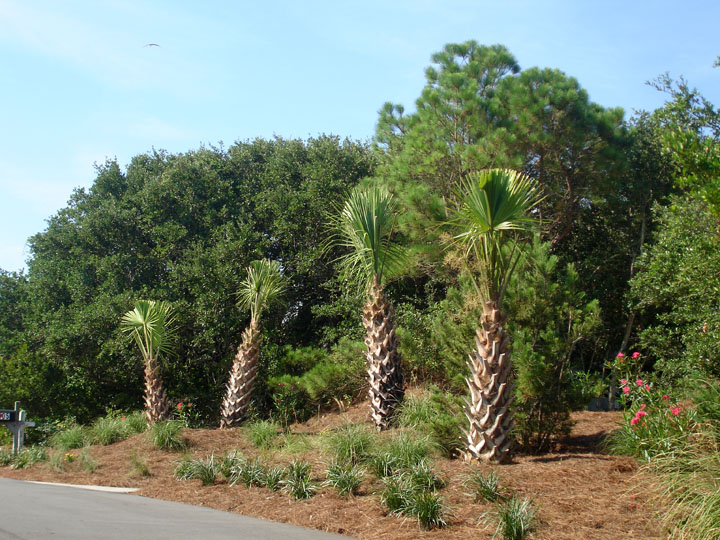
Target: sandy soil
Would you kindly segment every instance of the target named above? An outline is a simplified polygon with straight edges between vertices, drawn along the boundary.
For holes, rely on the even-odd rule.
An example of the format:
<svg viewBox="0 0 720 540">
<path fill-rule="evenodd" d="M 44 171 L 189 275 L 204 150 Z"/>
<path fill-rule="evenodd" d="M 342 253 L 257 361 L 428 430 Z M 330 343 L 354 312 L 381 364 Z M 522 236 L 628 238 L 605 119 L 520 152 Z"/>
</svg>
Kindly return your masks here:
<svg viewBox="0 0 720 540">
<path fill-rule="evenodd" d="M 182 502 L 344 534 L 365 540 L 386 539 L 491 539 L 495 525 L 487 522 L 494 508 L 489 502 L 475 502 L 464 486 L 464 476 L 474 467 L 490 471 L 490 465 L 468 465 L 459 460 L 437 459 L 434 467 L 443 474 L 449 485 L 439 493 L 452 512 L 448 527 L 431 531 L 420 530 L 414 520 L 385 515 L 377 496 L 380 483 L 367 479 L 359 495 L 344 500 L 328 487 L 309 500 L 297 501 L 266 489 L 230 486 L 221 479 L 213 486 L 203 487 L 199 480 L 177 482 L 171 472 L 182 454 L 158 450 L 141 434 L 109 446 L 92 446 L 89 451 L 99 466 L 93 473 L 82 472 L 76 462 L 68 464 L 65 472 L 54 471 L 47 462 L 22 471 L 0 468 L 0 476 L 27 480 L 137 487 L 138 495 Z M 659 539 L 665 537 L 657 527 L 657 514 L 652 505 L 635 488 L 639 480 L 636 461 L 629 458 L 603 455 L 597 447 L 603 438 L 617 426 L 619 413 L 586 412 L 574 413 L 575 426 L 570 436 L 562 441 L 555 452 L 539 456 L 518 455 L 512 463 L 496 468 L 503 490 L 534 498 L 539 508 L 540 526 L 532 537 L 539 540 Z M 259 454 L 265 462 L 289 463 L 293 456 L 282 451 L 261 452 L 254 448 L 242 429 L 227 430 L 184 430 L 190 453 L 199 458 L 213 454 L 220 456 L 233 449 L 238 449 L 248 458 Z M 365 406 L 356 406 L 343 413 L 327 414 L 291 428 L 291 433 L 302 434 L 318 433 L 347 422 L 367 422 Z M 323 460 L 327 459 L 318 449 L 310 449 L 305 457 L 314 463 L 313 474 L 319 478 L 324 474 Z M 131 459 L 133 453 L 147 462 L 151 476 L 143 477 L 133 470 Z"/>
</svg>

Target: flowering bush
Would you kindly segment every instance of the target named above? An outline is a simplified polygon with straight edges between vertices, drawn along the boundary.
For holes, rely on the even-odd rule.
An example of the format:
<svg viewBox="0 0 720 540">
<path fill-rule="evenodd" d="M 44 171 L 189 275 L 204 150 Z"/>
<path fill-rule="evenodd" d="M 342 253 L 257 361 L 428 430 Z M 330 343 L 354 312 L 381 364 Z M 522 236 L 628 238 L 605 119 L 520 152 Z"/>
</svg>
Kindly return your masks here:
<svg viewBox="0 0 720 540">
<path fill-rule="evenodd" d="M 175 419 L 181 421 L 185 427 L 194 427 L 198 425 L 199 421 L 199 417 L 192 402 L 188 402 L 186 403 L 181 401 L 177 403 L 173 412 Z"/>
<path fill-rule="evenodd" d="M 677 448 L 679 443 L 686 439 L 694 423 L 693 419 L 694 413 L 673 402 L 669 394 L 655 389 L 652 383 L 642 378 L 633 379 L 629 377 L 620 380 L 621 395 L 620 400 L 625 411 L 622 428 L 611 438 L 611 447 L 619 453 L 634 455 L 647 460 L 662 452 L 671 452 Z"/>
<path fill-rule="evenodd" d="M 278 378 L 271 378 L 268 382 L 274 409 L 273 416 L 278 423 L 285 429 L 292 423 L 306 420 L 310 412 L 307 407 L 309 401 L 307 394 L 299 385 L 298 377 L 286 375 Z"/>
</svg>

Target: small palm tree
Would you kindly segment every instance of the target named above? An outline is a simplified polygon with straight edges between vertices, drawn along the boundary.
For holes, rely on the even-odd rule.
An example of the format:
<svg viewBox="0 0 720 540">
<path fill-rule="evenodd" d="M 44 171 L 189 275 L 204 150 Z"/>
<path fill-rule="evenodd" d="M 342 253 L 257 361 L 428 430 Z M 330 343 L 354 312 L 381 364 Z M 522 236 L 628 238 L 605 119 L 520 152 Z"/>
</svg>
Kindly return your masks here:
<svg viewBox="0 0 720 540">
<path fill-rule="evenodd" d="M 132 335 L 139 348 L 145 364 L 145 399 L 146 415 L 149 422 L 155 422 L 168 418 L 170 414 L 170 407 L 160 373 L 159 358 L 161 354 L 167 354 L 172 352 L 172 344 L 175 338 L 174 320 L 170 303 L 141 300 L 136 302 L 134 309 L 127 312 L 122 318 L 121 329 Z"/>
<path fill-rule="evenodd" d="M 351 282 L 360 283 L 367 291 L 367 299 L 364 306 L 362 320 L 367 333 L 365 338 L 371 414 L 376 427 L 381 430 L 388 428 L 396 409 L 404 395 L 404 382 L 393 318 L 393 310 L 383 293 L 384 279 L 404 261 L 403 251 L 397 246 L 392 244 L 389 239 L 394 219 L 394 203 L 391 195 L 382 188 L 375 186 L 367 188 L 355 188 L 333 222 L 336 231 L 334 243 L 349 250 L 341 260 L 346 275 Z"/>
<path fill-rule="evenodd" d="M 538 185 L 527 176 L 512 170 L 487 170 L 468 175 L 458 191 L 458 207 L 452 222 L 460 231 L 455 237 L 455 243 L 462 248 L 467 259 L 479 267 L 479 278 L 476 282 L 484 302 L 480 328 L 476 332 L 476 349 L 470 357 L 471 376 L 467 380 L 471 395 L 466 407 L 466 415 L 470 424 L 467 433 L 467 450 L 469 457 L 502 463 L 509 458 L 513 440 L 511 436 L 513 390 L 510 354 L 510 338 L 506 329 L 506 317 L 501 311 L 505 291 L 520 254 L 521 233 L 529 228 L 533 220 L 530 215 L 531 209 L 541 201 Z"/>
<path fill-rule="evenodd" d="M 264 259 L 252 263 L 248 268 L 247 278 L 241 283 L 239 307 L 250 310 L 250 323 L 243 333 L 242 341 L 238 348 L 231 370 L 221 411 L 221 427 L 232 427 L 246 418 L 255 379 L 257 375 L 261 334 L 259 328 L 259 319 L 263 311 L 279 299 L 285 290 L 285 282 L 278 262 Z"/>
</svg>

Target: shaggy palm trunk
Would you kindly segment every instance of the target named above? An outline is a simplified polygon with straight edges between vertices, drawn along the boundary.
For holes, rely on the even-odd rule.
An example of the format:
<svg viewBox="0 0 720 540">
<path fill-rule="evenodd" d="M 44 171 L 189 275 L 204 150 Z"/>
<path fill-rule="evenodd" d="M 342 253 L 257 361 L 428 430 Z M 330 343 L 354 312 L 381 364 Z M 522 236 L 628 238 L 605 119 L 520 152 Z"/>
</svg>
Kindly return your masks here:
<svg viewBox="0 0 720 540">
<path fill-rule="evenodd" d="M 465 411 L 470 425 L 467 433 L 467 457 L 502 463 L 509 459 L 513 440 L 510 433 L 513 423 L 511 407 L 514 398 L 513 393 L 509 344 L 509 337 L 505 328 L 506 318 L 500 311 L 496 302 L 490 301 L 485 304 L 481 321 L 482 328 L 476 331 L 476 349 L 470 357 L 469 365 L 472 376 L 466 380 L 472 394 Z"/>
<path fill-rule="evenodd" d="M 225 397 L 223 401 L 220 428 L 231 427 L 238 424 L 246 417 L 254 384 L 258 370 L 258 365 L 260 334 L 257 323 L 252 320 L 250 326 L 244 330 L 242 342 L 238 348 L 232 367 Z"/>
<path fill-rule="evenodd" d="M 146 415 L 148 422 L 155 422 L 167 419 L 170 415 L 170 407 L 166 393 L 163 387 L 159 365 L 156 358 L 147 358 L 145 368 L 145 397 Z"/>
<path fill-rule="evenodd" d="M 363 310 L 363 324 L 366 330 L 365 343 L 367 347 L 367 371 L 369 378 L 369 394 L 372 419 L 378 429 L 383 430 L 389 427 L 396 409 L 403 399 L 404 393 L 404 383 L 401 362 L 397 347 L 397 339 L 395 333 L 392 307 L 385 299 L 376 277 L 370 293 L 370 297 Z"/>
</svg>

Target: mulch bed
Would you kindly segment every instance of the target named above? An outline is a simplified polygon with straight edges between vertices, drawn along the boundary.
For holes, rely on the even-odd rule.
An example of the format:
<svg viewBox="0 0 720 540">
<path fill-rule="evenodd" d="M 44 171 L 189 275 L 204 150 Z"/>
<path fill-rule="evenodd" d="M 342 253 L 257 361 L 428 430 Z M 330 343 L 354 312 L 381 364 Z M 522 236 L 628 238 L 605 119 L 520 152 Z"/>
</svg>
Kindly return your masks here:
<svg viewBox="0 0 720 540">
<path fill-rule="evenodd" d="M 366 481 L 360 495 L 345 499 L 326 487 L 313 498 L 302 501 L 291 500 L 287 495 L 262 488 L 230 486 L 222 480 L 211 486 L 202 486 L 199 480 L 177 482 L 171 473 L 182 454 L 155 449 L 142 434 L 129 439 L 107 446 L 92 446 L 89 451 L 99 466 L 93 473 L 81 472 L 76 462 L 69 464 L 66 472 L 55 471 L 46 463 L 22 470 L 0 469 L 0 476 L 24 480 L 134 487 L 139 488 L 138 495 L 192 504 L 348 535 L 365 540 L 386 539 L 491 539 L 495 526 L 490 517 L 495 505 L 475 501 L 464 486 L 463 478 L 472 467 L 490 472 L 491 465 L 467 464 L 459 460 L 437 459 L 434 465 L 449 483 L 440 493 L 452 512 L 447 528 L 422 531 L 413 519 L 385 515 L 376 494 L 381 484 Z M 512 463 L 495 468 L 503 490 L 535 499 L 539 509 L 540 525 L 531 538 L 542 540 L 659 539 L 665 538 L 657 524 L 657 514 L 651 503 L 635 487 L 642 478 L 636 462 L 632 458 L 604 455 L 598 447 L 604 437 L 615 429 L 620 419 L 619 413 L 585 411 L 572 414 L 576 423 L 570 436 L 560 442 L 555 452 L 538 456 L 518 455 Z M 185 430 L 190 452 L 198 459 L 212 453 L 220 457 L 232 449 L 238 449 L 247 457 L 261 455 L 265 461 L 290 462 L 293 456 L 257 451 L 241 429 L 227 430 Z M 367 421 L 365 406 L 356 406 L 343 413 L 326 414 L 301 425 L 292 426 L 292 433 L 317 433 L 348 422 Z M 146 478 L 133 473 L 131 458 L 133 452 L 147 462 L 151 476 Z M 324 474 L 323 457 L 316 449 L 308 454 L 316 475 Z"/>
</svg>

